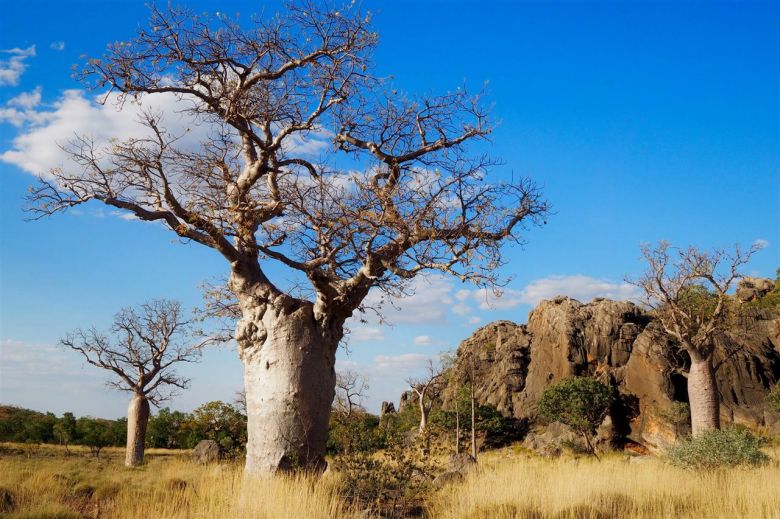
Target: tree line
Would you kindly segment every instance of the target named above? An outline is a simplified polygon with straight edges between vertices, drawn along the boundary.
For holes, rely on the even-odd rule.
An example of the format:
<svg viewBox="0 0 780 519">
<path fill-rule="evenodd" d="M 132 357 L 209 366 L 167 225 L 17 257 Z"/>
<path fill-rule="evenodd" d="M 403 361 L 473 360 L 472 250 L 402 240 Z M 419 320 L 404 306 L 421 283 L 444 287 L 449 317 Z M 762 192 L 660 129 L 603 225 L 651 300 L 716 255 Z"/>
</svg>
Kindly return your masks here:
<svg viewBox="0 0 780 519">
<path fill-rule="evenodd" d="M 99 456 L 102 449 L 109 446 L 118 447 L 126 445 L 128 421 L 124 418 L 113 420 L 88 416 L 76 417 L 72 412 L 65 412 L 59 417 L 50 412 L 42 412 L 11 406 L 0 406 L 0 441 L 31 444 L 57 444 L 66 447 L 79 445 L 88 447 L 94 456 Z M 144 446 L 151 448 L 186 449 L 193 448 L 200 440 L 215 440 L 227 456 L 237 456 L 242 453 L 246 443 L 246 417 L 236 405 L 212 400 L 189 413 L 163 408 L 149 418 Z"/>
</svg>

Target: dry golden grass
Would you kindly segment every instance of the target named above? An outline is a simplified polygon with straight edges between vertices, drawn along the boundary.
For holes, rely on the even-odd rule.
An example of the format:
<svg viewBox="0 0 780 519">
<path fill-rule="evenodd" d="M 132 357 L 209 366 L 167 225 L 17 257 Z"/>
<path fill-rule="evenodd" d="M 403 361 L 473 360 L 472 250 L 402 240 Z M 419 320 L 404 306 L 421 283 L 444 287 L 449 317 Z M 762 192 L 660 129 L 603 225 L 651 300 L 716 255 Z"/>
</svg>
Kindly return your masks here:
<svg viewBox="0 0 780 519">
<path fill-rule="evenodd" d="M 540 519 L 591 519 L 632 518 L 662 519 L 667 518 L 780 519 L 780 467 L 776 461 L 759 469 L 733 469 L 707 474 L 697 474 L 671 466 L 659 459 L 648 458 L 634 463 L 624 455 L 609 455 L 600 462 L 590 458 L 552 460 L 527 455 L 506 458 L 506 452 L 484 455 L 480 462 L 480 471 L 471 475 L 464 483 L 444 489 L 434 496 L 429 506 L 430 515 L 437 518 L 500 519 L 517 518 Z"/>
<path fill-rule="evenodd" d="M 0 518 L 81 518 L 96 517 L 117 519 L 178 518 L 346 518 L 358 516 L 338 496 L 338 475 L 328 474 L 316 481 L 302 476 L 245 481 L 239 463 L 204 467 L 192 464 L 182 451 L 149 450 L 146 465 L 135 470 L 122 467 L 122 449 L 109 449 L 96 460 L 84 449 L 75 448 L 75 455 L 65 456 L 61 448 L 45 446 L 25 455 L 17 446 L 0 445 Z M 589 459 L 544 459 L 508 449 L 481 456 L 480 469 L 460 484 L 447 487 L 430 496 L 427 511 L 431 518 L 505 519 L 512 518 L 544 519 L 679 518 L 780 519 L 780 467 L 776 460 L 766 467 L 750 470 L 731 470 L 699 475 L 673 467 L 655 458 L 632 463 L 623 455 L 610 455 L 600 462 Z M 3 511 L 4 492 L 13 496 L 14 509 Z"/>
<path fill-rule="evenodd" d="M 131 469 L 122 466 L 123 454 L 122 449 L 108 449 L 97 459 L 90 457 L 87 451 L 77 448 L 72 456 L 64 456 L 59 448 L 46 446 L 36 450 L 31 457 L 21 454 L 0 454 L 0 508 L 3 490 L 11 493 L 14 503 L 13 511 L 0 512 L 0 517 L 33 519 L 54 518 L 69 519 L 95 517 L 118 519 L 183 518 L 314 518 L 347 518 L 352 515 L 337 494 L 337 482 L 335 476 L 325 475 L 315 484 L 312 479 L 304 477 L 286 477 L 245 481 L 240 464 L 224 464 L 204 467 L 190 463 L 185 454 L 174 451 L 150 450 L 143 468 Z"/>
</svg>

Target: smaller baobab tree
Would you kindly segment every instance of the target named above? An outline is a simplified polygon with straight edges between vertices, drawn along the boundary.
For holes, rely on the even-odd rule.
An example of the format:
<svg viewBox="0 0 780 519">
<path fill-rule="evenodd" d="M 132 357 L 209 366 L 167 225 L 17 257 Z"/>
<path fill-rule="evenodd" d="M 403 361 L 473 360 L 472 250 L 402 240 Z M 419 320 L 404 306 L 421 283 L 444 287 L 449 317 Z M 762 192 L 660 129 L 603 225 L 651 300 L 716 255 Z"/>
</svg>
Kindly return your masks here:
<svg viewBox="0 0 780 519">
<path fill-rule="evenodd" d="M 336 412 L 346 418 L 350 418 L 355 410 L 362 410 L 362 400 L 369 388 L 368 382 L 364 376 L 352 370 L 345 370 L 336 373 L 336 390 L 334 403 Z"/>
<path fill-rule="evenodd" d="M 413 393 L 417 398 L 420 412 L 420 417 L 419 432 L 424 433 L 427 427 L 428 419 L 433 403 L 440 394 L 445 385 L 444 372 L 440 367 L 436 365 L 432 359 L 428 359 L 425 374 L 418 378 L 408 378 L 407 382 Z"/>
<path fill-rule="evenodd" d="M 761 247 L 757 244 L 746 250 L 736 245 L 732 252 L 721 249 L 704 251 L 691 247 L 681 249 L 673 247 L 667 242 L 662 241 L 656 247 L 644 245 L 641 251 L 647 263 L 647 269 L 640 278 L 628 281 L 641 289 L 643 302 L 652 309 L 664 331 L 690 359 L 690 367 L 686 373 L 691 416 L 691 426 L 693 437 L 706 430 L 720 429 L 720 398 L 715 374 L 721 363 L 716 366 L 713 360 L 716 346 L 716 338 L 724 332 L 733 314 L 733 300 L 729 293 L 734 284 L 742 275 L 740 271 Z"/>
<path fill-rule="evenodd" d="M 136 466 L 143 462 L 146 431 L 150 413 L 150 402 L 156 406 L 173 396 L 177 390 L 186 388 L 189 380 L 176 373 L 174 365 L 184 362 L 195 362 L 200 359 L 202 348 L 211 340 L 200 338 L 193 342 L 190 322 L 184 318 L 180 303 L 168 300 L 153 300 L 135 308 L 125 308 L 116 314 L 109 332 L 104 334 L 93 327 L 87 330 L 78 329 L 61 339 L 61 345 L 81 353 L 89 364 L 113 372 L 114 378 L 107 383 L 116 389 L 132 392 L 132 397 L 128 410 L 127 444 L 125 466 Z"/>
</svg>

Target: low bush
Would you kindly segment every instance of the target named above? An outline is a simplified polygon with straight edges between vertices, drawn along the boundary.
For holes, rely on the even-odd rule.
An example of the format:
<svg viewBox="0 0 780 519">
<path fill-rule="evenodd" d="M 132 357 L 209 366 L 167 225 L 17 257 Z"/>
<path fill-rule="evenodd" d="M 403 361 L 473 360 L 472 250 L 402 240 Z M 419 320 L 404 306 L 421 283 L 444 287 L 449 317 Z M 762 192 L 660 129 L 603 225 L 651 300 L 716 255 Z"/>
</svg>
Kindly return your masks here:
<svg viewBox="0 0 780 519">
<path fill-rule="evenodd" d="M 730 427 L 725 429 L 705 431 L 692 438 L 688 438 L 671 447 L 666 453 L 671 463 L 677 466 L 694 469 L 710 469 L 741 466 L 752 467 L 761 465 L 768 460 L 768 456 L 760 450 L 764 440 L 754 435 L 744 428 Z"/>
</svg>

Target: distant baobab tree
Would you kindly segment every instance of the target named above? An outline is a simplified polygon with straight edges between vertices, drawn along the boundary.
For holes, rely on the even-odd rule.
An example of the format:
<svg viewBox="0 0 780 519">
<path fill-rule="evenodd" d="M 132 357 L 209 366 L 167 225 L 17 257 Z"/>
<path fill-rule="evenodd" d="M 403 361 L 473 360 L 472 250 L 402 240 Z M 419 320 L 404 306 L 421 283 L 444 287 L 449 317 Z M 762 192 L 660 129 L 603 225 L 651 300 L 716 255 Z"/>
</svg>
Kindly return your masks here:
<svg viewBox="0 0 780 519">
<path fill-rule="evenodd" d="M 720 398 L 715 374 L 721 363 L 714 365 L 715 342 L 717 335 L 723 333 L 733 316 L 734 304 L 729 292 L 737 280 L 742 277 L 741 270 L 761 247 L 757 244 L 745 250 L 736 245 L 732 251 L 721 250 L 705 251 L 692 247 L 678 249 L 663 241 L 654 247 L 645 244 L 641 250 L 648 267 L 639 279 L 627 280 L 641 289 L 643 302 L 652 309 L 663 329 L 690 358 L 690 367 L 686 374 L 690 408 L 692 434 L 695 436 L 703 431 L 720 428 Z"/>
<path fill-rule="evenodd" d="M 439 396 L 445 385 L 445 373 L 442 368 L 437 366 L 432 359 L 428 359 L 426 366 L 426 371 L 422 376 L 408 379 L 407 383 L 417 399 L 420 415 L 419 432 L 424 433 L 427 427 L 429 415 L 434 402 Z"/>
<path fill-rule="evenodd" d="M 86 330 L 79 329 L 69 334 L 60 341 L 63 346 L 81 353 L 89 364 L 112 372 L 113 378 L 108 384 L 117 389 L 131 392 L 133 396 L 128 410 L 126 466 L 136 466 L 143 462 L 146 431 L 150 413 L 150 403 L 156 405 L 172 396 L 177 389 L 185 389 L 189 381 L 176 373 L 174 365 L 184 362 L 194 362 L 200 360 L 201 350 L 210 340 L 201 338 L 192 342 L 190 323 L 184 319 L 180 303 L 168 300 L 155 300 L 134 308 L 126 308 L 117 313 L 109 333 L 103 333 L 93 328 Z"/>
<path fill-rule="evenodd" d="M 89 86 L 116 92 L 119 110 L 129 98 L 142 102 L 154 96 L 175 95 L 183 102 L 173 115 L 190 114 L 195 124 L 209 125 L 210 135 L 197 146 L 184 146 L 179 135 L 166 129 L 165 114 L 146 112 L 142 119 L 145 129 L 136 136 L 102 146 L 85 134 L 66 146 L 71 162 L 46 174 L 28 198 L 38 218 L 94 201 L 125 211 L 143 221 L 161 223 L 180 237 L 212 248 L 225 258 L 229 273 L 228 288 L 241 310 L 234 335 L 243 364 L 248 417 L 247 474 L 255 474 L 294 469 L 323 470 L 329 416 L 335 389 L 335 355 L 347 322 L 373 288 L 398 296 L 412 277 L 427 271 L 440 271 L 481 286 L 496 286 L 503 241 L 523 242 L 522 232 L 533 224 L 541 224 L 549 209 L 534 184 L 528 179 L 490 176 L 498 162 L 471 144 L 485 142 L 493 127 L 482 97 L 460 87 L 441 96 L 409 97 L 373 75 L 371 55 L 378 39 L 367 17 L 354 4 L 333 10 L 315 2 L 302 2 L 277 14 L 234 20 L 226 16 L 195 13 L 179 7 L 151 8 L 151 22 L 130 41 L 111 44 L 103 58 L 89 60 L 78 75 Z M 304 290 L 290 289 L 284 271 L 273 281 L 269 276 L 274 262 L 306 284 Z M 320 142 L 316 155 L 300 142 Z"/>
<path fill-rule="evenodd" d="M 362 400 L 365 396 L 369 388 L 368 382 L 364 376 L 352 370 L 344 370 L 336 373 L 336 384 L 335 405 L 336 411 L 345 417 L 350 418 L 355 410 L 362 410 Z"/>
</svg>

